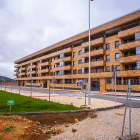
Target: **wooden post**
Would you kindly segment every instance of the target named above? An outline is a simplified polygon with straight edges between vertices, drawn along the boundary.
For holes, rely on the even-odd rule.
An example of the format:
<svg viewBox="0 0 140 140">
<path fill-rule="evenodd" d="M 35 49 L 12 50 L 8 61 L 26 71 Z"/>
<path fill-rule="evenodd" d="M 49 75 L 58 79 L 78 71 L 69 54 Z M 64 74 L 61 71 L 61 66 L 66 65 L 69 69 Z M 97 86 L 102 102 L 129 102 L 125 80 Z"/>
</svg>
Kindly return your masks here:
<svg viewBox="0 0 140 140">
<path fill-rule="evenodd" d="M 10 114 L 11 112 L 11 104 L 10 106 Z M 11 98 L 11 100 L 12 100 L 12 99 Z"/>
</svg>

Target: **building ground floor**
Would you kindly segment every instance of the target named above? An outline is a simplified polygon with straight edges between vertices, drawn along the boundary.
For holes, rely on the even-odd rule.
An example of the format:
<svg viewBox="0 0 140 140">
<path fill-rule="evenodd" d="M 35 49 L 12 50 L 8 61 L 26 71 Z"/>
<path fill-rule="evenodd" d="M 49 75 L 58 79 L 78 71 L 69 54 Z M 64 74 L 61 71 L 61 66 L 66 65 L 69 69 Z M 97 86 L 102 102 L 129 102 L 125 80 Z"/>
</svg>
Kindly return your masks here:
<svg viewBox="0 0 140 140">
<path fill-rule="evenodd" d="M 66 79 L 55 79 L 55 77 L 51 78 L 53 79 L 35 79 L 35 78 L 32 80 L 16 80 L 16 83 L 18 86 L 31 87 L 49 88 L 62 89 L 77 90 L 82 90 L 87 89 L 88 91 L 89 82 L 88 78 L 83 78 L 77 79 L 79 78 L 73 79 L 70 78 Z M 91 81 L 90 83 L 91 87 L 91 91 L 114 91 L 115 89 L 115 82 L 114 78 L 110 77 L 110 78 L 103 77 L 105 78 L 95 78 L 91 77 Z M 140 92 L 140 77 L 136 77 L 137 76 L 133 77 L 117 77 L 116 82 L 116 90 L 119 92 L 126 92 L 128 87 L 128 81 L 130 78 L 131 90 L 131 91 Z M 78 86 L 76 82 L 80 80 L 84 81 L 83 82 L 82 86 Z"/>
</svg>

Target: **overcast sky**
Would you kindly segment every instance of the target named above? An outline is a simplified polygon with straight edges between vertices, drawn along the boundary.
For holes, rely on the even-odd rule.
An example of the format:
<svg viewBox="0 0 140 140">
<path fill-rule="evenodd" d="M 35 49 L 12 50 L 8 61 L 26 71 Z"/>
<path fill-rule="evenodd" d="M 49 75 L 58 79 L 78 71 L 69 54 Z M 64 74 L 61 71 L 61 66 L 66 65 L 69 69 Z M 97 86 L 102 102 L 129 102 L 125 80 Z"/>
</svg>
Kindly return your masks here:
<svg viewBox="0 0 140 140">
<path fill-rule="evenodd" d="M 0 75 L 6 76 L 14 79 L 14 61 L 51 45 L 82 32 L 88 30 L 88 0 L 0 0 Z M 140 7 L 140 0 L 95 0 L 91 2 L 91 28 L 95 27 L 122 16 L 139 9 Z"/>
</svg>

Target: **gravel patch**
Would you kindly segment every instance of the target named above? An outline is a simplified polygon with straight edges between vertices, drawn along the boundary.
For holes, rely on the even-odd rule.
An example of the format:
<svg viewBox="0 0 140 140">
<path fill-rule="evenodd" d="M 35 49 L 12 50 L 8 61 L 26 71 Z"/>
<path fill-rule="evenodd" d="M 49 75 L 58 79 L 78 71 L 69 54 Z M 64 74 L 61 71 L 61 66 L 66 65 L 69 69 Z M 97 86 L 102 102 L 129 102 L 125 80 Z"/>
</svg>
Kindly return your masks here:
<svg viewBox="0 0 140 140">
<path fill-rule="evenodd" d="M 63 133 L 60 134 L 56 136 L 52 136 L 51 139 L 54 140 L 118 140 L 118 136 L 121 136 L 122 131 L 123 117 L 124 119 L 123 113 L 124 115 L 124 107 L 120 107 L 122 108 L 110 110 L 97 112 L 97 117 L 95 118 L 88 118 L 80 122 L 72 124 L 70 124 L 70 126 L 65 128 Z M 132 129 L 132 134 L 137 133 L 140 135 L 140 108 L 132 108 L 131 112 L 132 118 L 132 126 L 131 131 Z M 124 135 L 128 135 L 129 133 L 129 110 L 127 107 L 127 113 L 126 118 Z M 72 128 L 76 129 L 77 130 L 76 132 L 72 132 Z"/>
</svg>

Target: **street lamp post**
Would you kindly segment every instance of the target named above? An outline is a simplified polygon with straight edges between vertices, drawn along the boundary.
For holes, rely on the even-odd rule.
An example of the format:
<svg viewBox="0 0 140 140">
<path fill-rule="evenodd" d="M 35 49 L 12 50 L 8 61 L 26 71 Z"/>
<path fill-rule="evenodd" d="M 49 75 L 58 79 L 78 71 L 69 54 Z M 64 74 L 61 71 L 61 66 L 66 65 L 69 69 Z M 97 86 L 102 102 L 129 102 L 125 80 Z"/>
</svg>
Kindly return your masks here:
<svg viewBox="0 0 140 140">
<path fill-rule="evenodd" d="M 89 78 L 88 83 L 89 83 L 88 92 L 88 103 L 90 106 L 90 89 L 91 85 L 89 84 L 91 84 L 90 80 L 91 82 L 90 74 L 91 70 L 90 65 L 90 1 L 92 0 L 89 0 L 89 76 L 88 80 Z"/>
</svg>

